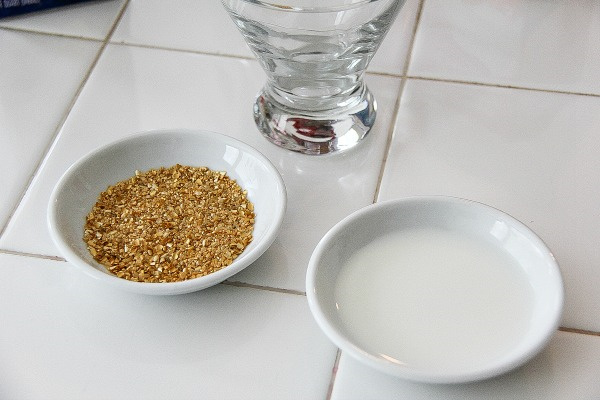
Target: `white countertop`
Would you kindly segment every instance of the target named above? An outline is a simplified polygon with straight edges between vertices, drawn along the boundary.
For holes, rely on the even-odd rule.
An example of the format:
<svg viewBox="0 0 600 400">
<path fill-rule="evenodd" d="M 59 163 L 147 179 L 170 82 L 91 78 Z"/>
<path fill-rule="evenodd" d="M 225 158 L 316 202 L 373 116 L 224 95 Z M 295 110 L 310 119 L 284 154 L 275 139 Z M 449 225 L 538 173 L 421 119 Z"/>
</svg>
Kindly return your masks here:
<svg viewBox="0 0 600 400">
<path fill-rule="evenodd" d="M 408 0 L 365 77 L 379 104 L 376 126 L 359 147 L 337 155 L 307 156 L 287 152 L 266 141 L 255 128 L 251 111 L 253 99 L 266 78 L 218 0 L 113 0 L 93 2 L 0 20 L 0 322 L 0 399 L 238 399 L 600 399 L 600 76 L 600 2 L 577 1 Z M 487 381 L 465 385 L 430 385 L 411 383 L 377 373 L 338 352 L 316 325 L 307 306 L 304 282 L 308 259 L 323 234 L 346 215 L 373 202 L 421 194 L 451 195 L 479 201 L 507 212 L 533 229 L 552 249 L 561 266 L 567 292 L 562 326 L 543 353 L 520 369 Z M 288 190 L 288 207 L 281 234 L 261 259 L 225 283 L 194 294 L 158 298 L 123 293 L 100 285 L 63 260 L 51 240 L 46 226 L 46 208 L 51 189 L 69 165 L 94 148 L 138 131 L 178 127 L 216 131 L 244 141 L 264 153 L 280 171 Z"/>
</svg>

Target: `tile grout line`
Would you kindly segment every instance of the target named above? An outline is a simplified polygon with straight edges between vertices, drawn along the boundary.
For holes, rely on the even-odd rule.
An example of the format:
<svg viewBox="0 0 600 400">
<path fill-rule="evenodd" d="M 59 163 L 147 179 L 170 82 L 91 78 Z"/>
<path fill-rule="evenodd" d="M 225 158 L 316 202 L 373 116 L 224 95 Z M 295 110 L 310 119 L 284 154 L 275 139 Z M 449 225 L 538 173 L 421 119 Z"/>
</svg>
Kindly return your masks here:
<svg viewBox="0 0 600 400">
<path fill-rule="evenodd" d="M 301 296 L 305 297 L 307 293 L 297 290 L 273 287 L 248 283 L 240 281 L 225 280 L 219 284 L 235 287 L 255 289 L 265 291 Z M 0 249 L 0 255 L 3 254 L 21 257 L 63 262 L 67 263 L 68 261 L 62 257 L 56 256 L 22 252 L 2 249 Z M 560 326 L 557 330 L 562 332 L 590 336 L 600 337 L 600 331 L 596 331 L 584 329 Z M 338 351 L 332 372 L 332 377 L 329 388 L 327 399 L 329 400 L 333 386 L 341 352 L 341 351 L 338 347 Z"/>
<path fill-rule="evenodd" d="M 306 293 L 302 291 L 291 289 L 279 288 L 267 286 L 248 283 L 240 281 L 224 280 L 221 284 L 229 286 L 244 288 L 248 288 L 266 291 L 288 294 L 305 297 Z"/>
<path fill-rule="evenodd" d="M 197 50 L 191 49 L 185 49 L 172 47 L 153 45 L 139 43 L 135 43 L 124 41 L 111 41 L 110 44 L 112 45 L 125 46 L 137 48 L 158 50 L 191 54 L 219 57 L 231 59 L 250 61 L 257 61 L 254 56 L 247 56 L 231 54 Z"/>
<path fill-rule="evenodd" d="M 105 38 L 101 41 L 101 45 L 87 70 L 83 76 L 79 85 L 69 104 L 67 106 L 61 118 L 55 127 L 52 135 L 43 153 L 35 167 L 33 172 L 26 183 L 24 189 L 22 190 L 18 200 L 10 212 L 6 223 L 0 229 L 0 238 L 2 238 L 6 230 L 15 216 L 15 214 L 22 203 L 36 176 L 39 174 L 44 163 L 50 154 L 58 139 L 60 132 L 89 79 L 108 43 L 110 38 L 114 32 L 124 13 L 130 0 L 125 0 Z M 76 39 L 81 39 L 73 36 L 59 35 L 53 34 L 53 36 Z"/>
<path fill-rule="evenodd" d="M 390 72 L 372 71 L 367 70 L 367 75 L 420 80 L 444 83 L 451 83 L 480 86 L 531 91 L 594 97 L 600 97 L 600 94 L 596 93 L 581 92 L 555 89 L 547 89 L 523 86 L 519 86 L 507 84 L 491 83 L 448 78 L 440 78 L 414 75 L 408 75 L 406 70 L 399 74 Z M 185 53 L 227 58 L 231 59 L 257 61 L 255 57 L 190 49 L 186 49 L 122 41 L 118 42 L 114 42 L 108 41 L 107 44 L 132 47 Z M 96 42 L 105 42 L 105 40 L 82 36 L 32 30 L 21 28 L 0 26 L 0 30 L 37 34 L 65 38 L 75 39 Z"/>
<path fill-rule="evenodd" d="M 383 157 L 379 173 L 376 187 L 372 202 L 376 203 L 379 197 L 383 177 L 391 147 L 394 132 L 400 108 L 402 98 L 407 80 L 406 77 L 409 66 L 412 58 L 412 54 L 416 36 L 421 17 L 423 6 L 425 0 L 421 0 L 419 4 L 415 18 L 415 24 L 412 31 L 412 35 L 409 46 L 401 77 L 401 83 L 397 98 L 395 103 L 390 126 L 388 130 L 387 140 L 385 145 Z"/>
<path fill-rule="evenodd" d="M 223 285 L 241 288 L 246 288 L 260 290 L 270 292 L 280 293 L 303 297 L 306 297 L 306 293 L 298 290 L 274 287 L 262 285 L 253 284 L 240 281 L 225 280 L 225 281 L 218 283 Z M 22 252 L 4 249 L 0 249 L 0 256 L 2 254 L 20 257 L 31 258 L 54 261 L 68 263 L 68 262 L 65 258 L 58 256 L 39 254 Z"/>
<path fill-rule="evenodd" d="M 63 258 L 59 256 L 46 255 L 40 254 L 30 253 L 15 251 L 12 250 L 0 249 L 0 255 L 3 254 L 22 257 L 49 260 L 56 261 L 65 262 L 67 261 Z"/>
<path fill-rule="evenodd" d="M 18 27 L 0 26 L 0 30 L 8 31 L 13 32 L 25 33 L 41 35 L 60 38 L 81 40 L 84 41 L 98 42 L 102 42 L 106 39 L 100 39 L 92 37 L 75 35 L 63 33 L 45 31 L 41 31 L 32 29 L 22 28 Z"/>
<path fill-rule="evenodd" d="M 504 84 L 489 83 L 455 79 L 437 78 L 421 76 L 416 76 L 406 75 L 405 78 L 408 79 L 436 82 L 445 83 L 449 83 L 478 86 L 494 88 L 508 89 L 537 92 L 559 94 L 580 96 L 593 97 L 600 97 L 600 94 L 592 93 L 570 91 L 554 89 L 544 89 L 531 87 L 519 86 Z"/>
<path fill-rule="evenodd" d="M 130 0 L 125 0 L 115 19 L 104 40 L 103 46 L 100 53 L 103 53 L 104 50 L 110 42 L 111 39 L 126 11 L 130 2 Z"/>
<path fill-rule="evenodd" d="M 386 168 L 388 158 L 391 148 L 394 131 L 395 131 L 396 121 L 399 113 L 402 95 L 406 84 L 406 78 L 401 78 L 400 86 L 397 98 L 395 103 L 389 128 L 388 129 L 386 141 L 384 149 L 383 156 L 380 168 L 378 175 L 375 191 L 373 196 L 372 203 L 376 203 L 378 200 L 383 178 L 384 172 Z"/>
<path fill-rule="evenodd" d="M 111 41 L 107 36 L 112 36 L 113 31 L 103 39 L 93 38 L 95 37 L 80 36 L 72 34 L 52 32 L 48 31 L 40 31 L 31 29 L 16 27 L 0 26 L 0 31 L 4 30 L 6 31 L 26 33 L 42 35 L 61 38 L 81 40 L 95 42 L 102 42 L 108 44 L 122 46 L 127 46 L 137 48 L 160 50 L 167 51 L 211 56 L 242 60 L 256 60 L 255 56 L 245 56 L 237 54 L 231 54 L 189 49 L 156 45 L 124 41 Z M 128 4 L 129 0 L 123 5 L 125 6 Z M 387 74 L 391 76 L 396 76 L 393 74 Z M 386 73 L 377 73 L 381 75 Z"/>
<path fill-rule="evenodd" d="M 415 18 L 415 24 L 412 31 L 412 35 L 411 40 L 407 54 L 407 58 L 404 65 L 402 75 L 407 77 L 409 67 L 413 56 L 414 46 L 416 39 L 417 32 L 421 21 L 425 0 L 421 0 L 418 6 Z"/>
<path fill-rule="evenodd" d="M 592 336 L 600 337 L 600 331 L 596 332 L 596 331 L 587 330 L 575 328 L 563 327 L 562 326 L 557 329 L 562 332 L 578 334 Z"/>
<path fill-rule="evenodd" d="M 341 354 L 341 349 L 337 348 L 336 355 L 331 373 L 331 377 L 328 388 L 325 400 L 331 400 L 333 392 L 334 385 L 338 370 Z"/>
</svg>

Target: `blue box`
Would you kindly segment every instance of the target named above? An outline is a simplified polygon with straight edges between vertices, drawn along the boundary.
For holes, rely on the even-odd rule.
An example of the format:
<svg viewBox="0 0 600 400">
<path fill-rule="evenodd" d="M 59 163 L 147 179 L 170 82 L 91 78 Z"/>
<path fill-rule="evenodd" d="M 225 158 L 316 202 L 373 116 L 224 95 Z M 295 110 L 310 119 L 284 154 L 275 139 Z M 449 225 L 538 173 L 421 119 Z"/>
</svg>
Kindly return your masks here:
<svg viewBox="0 0 600 400">
<path fill-rule="evenodd" d="M 52 8 L 90 0 L 0 0 L 0 18 L 32 12 Z"/>
</svg>

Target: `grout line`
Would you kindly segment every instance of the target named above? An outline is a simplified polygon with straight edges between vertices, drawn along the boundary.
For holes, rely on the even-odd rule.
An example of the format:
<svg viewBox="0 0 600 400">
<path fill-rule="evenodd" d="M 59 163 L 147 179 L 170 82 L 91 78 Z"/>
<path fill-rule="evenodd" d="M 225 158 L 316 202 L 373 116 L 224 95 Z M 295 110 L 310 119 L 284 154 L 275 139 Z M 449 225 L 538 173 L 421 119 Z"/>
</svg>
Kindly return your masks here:
<svg viewBox="0 0 600 400">
<path fill-rule="evenodd" d="M 231 281 L 228 280 L 221 282 L 221 284 L 235 287 L 247 288 L 295 295 L 302 296 L 306 296 L 305 292 L 289 289 L 278 288 L 266 286 L 247 283 L 239 281 Z M 64 258 L 57 256 L 23 252 L 3 249 L 0 249 L 0 254 L 25 257 L 62 262 L 68 262 Z M 557 331 L 577 334 L 600 337 L 600 331 L 595 331 L 576 328 L 564 327 L 560 326 Z M 332 372 L 332 376 L 327 395 L 327 399 L 330 399 L 331 394 L 339 361 L 341 350 L 338 348 Z"/>
<path fill-rule="evenodd" d="M 600 337 L 600 332 L 593 331 L 575 328 L 561 327 L 559 327 L 559 331 L 571 333 L 586 335 L 592 336 L 596 336 Z"/>
<path fill-rule="evenodd" d="M 95 56 L 92 60 L 69 104 L 67 104 L 65 111 L 56 126 L 44 151 L 42 156 L 36 165 L 32 174 L 26 183 L 17 202 L 10 212 L 6 223 L 0 229 L 0 237 L 2 237 L 30 188 L 35 178 L 39 173 L 44 163 L 49 156 L 59 137 L 59 134 L 79 97 L 83 89 L 96 66 L 107 45 L 109 39 L 112 35 L 121 19 L 130 0 L 126 0 L 117 15 L 109 31 L 105 37 L 101 42 L 102 43 Z M 54 36 L 75 38 L 77 37 L 62 35 L 52 35 Z"/>
<path fill-rule="evenodd" d="M 401 74 L 390 73 L 388 72 L 367 71 L 367 75 L 368 74 L 379 76 L 396 77 L 405 78 L 408 74 L 408 70 L 410 63 L 412 59 L 414 44 L 416 37 L 418 27 L 420 22 L 425 0 L 421 0 L 417 8 L 417 11 L 415 15 L 415 22 L 411 34 L 411 38 L 408 49 L 405 62 Z"/>
<path fill-rule="evenodd" d="M 403 78 L 400 83 L 400 87 L 396 101 L 394 107 L 390 124 L 388 131 L 387 137 L 380 169 L 378 176 L 377 183 L 372 201 L 372 203 L 376 203 L 378 200 L 382 182 L 383 177 L 391 147 L 394 131 L 395 131 L 396 121 L 399 113 L 402 95 L 406 84 L 406 79 Z"/>
<path fill-rule="evenodd" d="M 255 57 L 251 56 L 246 56 L 223 53 L 205 51 L 190 49 L 186 49 L 163 46 L 145 44 L 139 43 L 135 43 L 123 41 L 110 41 L 109 43 L 112 45 L 125 46 L 139 48 L 159 50 L 191 54 L 203 55 L 217 57 L 221 57 L 231 59 L 253 61 L 257 61 Z"/>
<path fill-rule="evenodd" d="M 113 20 L 113 25 L 112 25 L 104 39 L 105 45 L 109 43 L 110 39 L 116 30 L 125 12 L 129 5 L 130 1 L 131 0 L 125 0 L 114 21 Z"/>
<path fill-rule="evenodd" d="M 402 73 L 397 73 L 377 71 L 365 71 L 369 75 L 411 79 L 447 83 L 452 83 L 501 88 L 533 91 L 594 97 L 600 97 L 599 93 L 582 92 L 554 89 L 547 89 L 523 86 L 518 86 L 506 84 L 501 84 L 446 78 L 439 78 L 423 76 L 414 76 L 408 75 L 409 62 L 412 57 L 412 53 L 414 41 L 418 24 L 420 20 L 425 0 L 421 0 L 416 16 L 417 21 L 413 29 L 413 36 L 411 41 L 410 48 Z M 115 42 L 111 42 L 110 39 L 103 39 L 52 32 L 40 31 L 24 28 L 5 26 L 0 26 L 0 30 L 38 34 L 57 37 L 75 39 L 97 42 L 105 42 L 105 44 L 127 46 L 150 49 L 188 53 L 242 60 L 252 60 L 256 61 L 256 57 L 188 49 L 176 48 L 165 46 L 126 42 L 127 41 Z M 130 0 L 126 0 L 116 20 L 116 22 L 120 21 L 122 15 Z M 108 36 L 111 37 L 118 23 L 115 23 Z"/>
<path fill-rule="evenodd" d="M 92 37 L 74 35 L 62 33 L 45 31 L 16 27 L 0 26 L 0 30 L 15 32 L 26 33 L 49 36 L 52 37 L 64 38 L 69 39 L 76 39 L 86 41 L 98 42 L 102 42 L 106 39 L 100 39 Z"/>
<path fill-rule="evenodd" d="M 444 83 L 451 83 L 511 89 L 562 94 L 576 95 L 594 97 L 600 97 L 600 94 L 552 89 L 545 89 L 532 87 L 508 85 L 455 79 L 450 79 L 408 75 L 408 62 L 404 67 L 404 71 L 400 74 L 388 72 L 374 71 L 366 71 L 366 75 L 396 78 L 401 78 L 430 81 Z M 238 60 L 257 61 L 255 57 L 204 51 L 189 49 L 183 49 L 163 46 L 125 42 L 108 42 L 112 45 L 125 46 L 176 52 L 226 58 Z M 414 37 L 411 43 L 411 51 L 407 59 L 409 62 L 412 57 L 412 46 L 414 42 Z M 421 9 L 419 9 L 418 16 L 420 18 Z"/>
<path fill-rule="evenodd" d="M 332 395 L 336 377 L 337 375 L 341 354 L 341 350 L 338 348 L 336 353 L 336 357 L 334 363 L 331 373 L 331 377 L 326 397 L 326 400 L 331 400 Z"/>
<path fill-rule="evenodd" d="M 411 40 L 407 54 L 407 56 L 403 70 L 403 76 L 406 76 L 408 73 L 409 66 L 412 60 L 413 54 L 414 46 L 416 39 L 417 31 L 420 24 L 421 19 L 425 0 L 421 0 L 419 4 L 415 18 L 415 23 L 413 27 Z"/>
<path fill-rule="evenodd" d="M 399 74 L 395 73 L 376 71 L 372 71 L 368 70 L 365 72 L 367 76 L 368 75 L 384 77 L 397 78 L 405 78 L 405 76 L 401 73 Z"/>
<path fill-rule="evenodd" d="M 554 89 L 547 89 L 531 87 L 492 83 L 446 78 L 439 78 L 423 76 L 414 76 L 408 75 L 408 71 L 409 63 L 405 63 L 404 69 L 401 74 L 396 73 L 379 71 L 366 71 L 367 75 L 420 80 L 435 82 L 463 84 L 490 87 L 531 91 L 594 97 L 600 97 L 600 94 L 594 93 L 582 92 Z M 107 44 L 159 50 L 203 55 L 210 56 L 241 60 L 256 61 L 256 57 L 197 50 L 147 44 L 127 42 L 126 41 L 114 42 L 109 40 Z M 23 28 L 0 26 L 0 30 L 30 33 L 65 38 L 82 40 L 96 42 L 104 42 L 106 40 L 89 37 L 34 30 Z M 417 13 L 417 18 L 420 19 L 424 0 L 422 0 Z M 412 42 L 411 49 L 406 60 L 410 61 L 412 57 Z M 413 43 L 416 32 L 416 23 L 413 32 Z M 129 0 L 124 4 L 127 5 Z"/>
<path fill-rule="evenodd" d="M 29 253 L 7 250 L 0 249 L 0 254 L 5 254 L 9 255 L 27 257 L 41 259 L 66 262 L 64 258 L 57 256 L 45 255 L 41 254 Z"/>
<path fill-rule="evenodd" d="M 410 47 L 411 49 L 408 55 L 403 72 L 399 74 L 395 73 L 378 71 L 366 71 L 366 75 L 396 78 L 402 78 L 428 81 L 444 83 L 451 83 L 511 89 L 562 94 L 576 95 L 594 97 L 600 97 L 600 94 L 552 89 L 546 89 L 531 87 L 500 84 L 454 79 L 440 78 L 408 75 L 408 70 L 409 62 L 412 57 L 412 49 L 414 42 L 414 35 Z M 125 42 L 108 42 L 112 45 L 125 46 L 176 52 L 226 58 L 238 60 L 257 61 L 255 57 L 204 51 L 189 49 L 185 49 L 154 45 Z M 420 7 L 416 17 L 420 19 L 421 9 Z"/>
<path fill-rule="evenodd" d="M 227 280 L 220 283 L 222 284 L 236 287 L 249 288 L 274 292 L 302 296 L 306 296 L 306 293 L 301 291 L 290 289 L 278 288 L 266 286 L 247 283 L 239 281 L 233 281 Z"/>
<path fill-rule="evenodd" d="M 435 82 L 460 84 L 469 85 L 507 89 L 513 89 L 518 90 L 540 92 L 571 95 L 594 97 L 600 97 L 600 94 L 581 92 L 577 92 L 554 89 L 544 89 L 531 87 L 517 86 L 505 84 L 498 84 L 454 79 L 436 78 L 420 76 L 413 76 L 407 75 L 406 78 L 409 79 L 419 80 Z"/>
<path fill-rule="evenodd" d="M 378 177 L 377 184 L 372 202 L 376 203 L 378 199 L 381 187 L 382 181 L 391 147 L 394 132 L 400 108 L 402 97 L 406 83 L 406 78 L 402 78 L 398 95 L 395 103 L 386 143 L 384 150 L 384 153 Z M 421 18 L 424 0 L 421 0 L 419 4 L 415 18 L 415 23 L 413 28 L 412 35 L 403 69 L 403 76 L 406 76 L 411 59 L 417 31 Z"/>
<path fill-rule="evenodd" d="M 279 288 L 266 286 L 247 283 L 239 281 L 231 281 L 228 280 L 221 282 L 221 284 L 234 287 L 247 288 L 266 291 L 288 294 L 305 297 L 306 293 L 301 291 L 290 289 Z M 54 261 L 67 262 L 67 260 L 61 257 L 57 256 L 39 254 L 22 252 L 4 249 L 0 249 L 0 254 L 4 254 L 16 256 L 34 258 Z"/>
</svg>

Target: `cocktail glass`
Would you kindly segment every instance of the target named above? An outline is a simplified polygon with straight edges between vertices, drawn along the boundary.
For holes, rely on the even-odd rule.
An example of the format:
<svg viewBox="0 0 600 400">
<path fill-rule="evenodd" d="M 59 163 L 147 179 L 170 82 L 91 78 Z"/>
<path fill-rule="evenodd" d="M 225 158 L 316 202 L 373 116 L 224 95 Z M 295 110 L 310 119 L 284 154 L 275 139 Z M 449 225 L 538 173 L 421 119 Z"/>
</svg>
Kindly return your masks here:
<svg viewBox="0 0 600 400">
<path fill-rule="evenodd" d="M 266 73 L 267 81 L 257 97 L 254 107 L 254 118 L 260 132 L 271 141 L 286 149 L 308 154 L 323 154 L 351 148 L 363 140 L 375 122 L 376 101 L 364 82 L 363 77 L 366 69 L 402 6 L 405 0 L 221 0 Z"/>
</svg>

